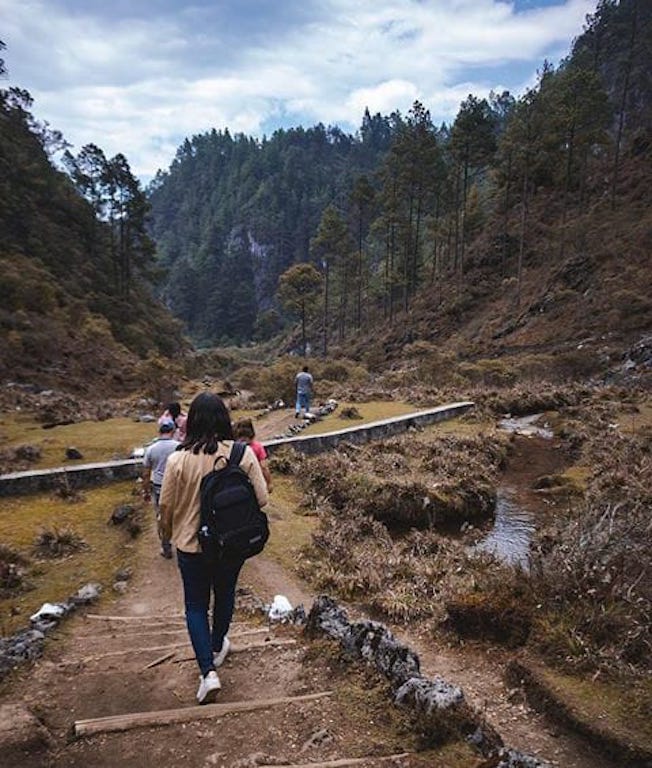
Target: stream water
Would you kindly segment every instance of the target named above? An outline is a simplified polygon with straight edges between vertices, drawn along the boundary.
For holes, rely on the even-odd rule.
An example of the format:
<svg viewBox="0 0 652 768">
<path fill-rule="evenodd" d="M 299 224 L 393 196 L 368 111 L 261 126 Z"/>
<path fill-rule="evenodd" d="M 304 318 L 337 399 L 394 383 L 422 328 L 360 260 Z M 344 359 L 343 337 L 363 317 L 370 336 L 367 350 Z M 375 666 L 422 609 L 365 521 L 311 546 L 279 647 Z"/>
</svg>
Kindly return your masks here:
<svg viewBox="0 0 652 768">
<path fill-rule="evenodd" d="M 515 490 L 505 487 L 500 487 L 497 493 L 494 527 L 475 547 L 475 551 L 487 552 L 509 565 L 522 568 L 527 571 L 529 567 L 529 561 L 530 543 L 535 530 L 534 515 L 515 501 Z"/>
<path fill-rule="evenodd" d="M 487 535 L 475 545 L 474 551 L 489 553 L 506 564 L 528 570 L 530 562 L 530 544 L 536 528 L 536 513 L 528 507 L 528 494 L 506 483 L 498 488 L 494 525 Z M 542 413 L 518 418 L 507 417 L 498 424 L 500 428 L 518 435 L 521 441 L 529 441 L 533 438 L 539 438 L 538 442 L 552 440 L 553 433 L 545 423 L 541 424 Z"/>
</svg>

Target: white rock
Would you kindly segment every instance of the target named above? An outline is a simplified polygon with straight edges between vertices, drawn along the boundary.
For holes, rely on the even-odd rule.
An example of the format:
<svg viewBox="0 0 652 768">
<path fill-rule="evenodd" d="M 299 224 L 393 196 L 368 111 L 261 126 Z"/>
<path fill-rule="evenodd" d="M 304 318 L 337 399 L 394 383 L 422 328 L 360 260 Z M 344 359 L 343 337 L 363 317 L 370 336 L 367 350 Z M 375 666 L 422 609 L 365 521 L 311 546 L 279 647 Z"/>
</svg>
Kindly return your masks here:
<svg viewBox="0 0 652 768">
<path fill-rule="evenodd" d="M 293 609 L 291 604 L 285 596 L 281 595 L 276 595 L 269 610 L 268 615 L 269 619 L 273 621 L 277 621 L 282 619 L 290 613 Z"/>
</svg>

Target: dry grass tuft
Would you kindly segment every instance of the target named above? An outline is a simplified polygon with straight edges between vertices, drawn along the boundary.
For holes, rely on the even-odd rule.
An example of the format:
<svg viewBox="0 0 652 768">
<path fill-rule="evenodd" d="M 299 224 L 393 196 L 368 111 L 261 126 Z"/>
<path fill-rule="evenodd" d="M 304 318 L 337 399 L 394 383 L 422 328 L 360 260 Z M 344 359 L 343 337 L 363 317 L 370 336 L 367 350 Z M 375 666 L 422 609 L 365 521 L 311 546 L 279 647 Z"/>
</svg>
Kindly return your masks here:
<svg viewBox="0 0 652 768">
<path fill-rule="evenodd" d="M 268 465 L 271 472 L 275 474 L 288 475 L 298 474 L 303 464 L 304 458 L 302 454 L 289 447 L 285 446 L 275 451 L 268 459 Z"/>
<path fill-rule="evenodd" d="M 59 499 L 71 503 L 82 503 L 85 499 L 84 495 L 80 490 L 73 487 L 70 483 L 67 476 L 63 475 L 58 481 L 56 486 L 52 493 L 53 498 Z"/>
<path fill-rule="evenodd" d="M 34 555 L 41 558 L 61 558 L 87 548 L 87 546 L 82 537 L 70 528 L 63 528 L 61 529 L 56 526 L 49 528 L 43 528 L 38 535 L 34 544 Z"/>
<path fill-rule="evenodd" d="M 652 624 L 652 553 L 649 546 L 652 524 L 649 513 L 652 503 L 650 438 L 612 433 L 596 433 L 585 446 L 585 460 L 594 467 L 594 475 L 589 479 L 587 498 L 555 532 L 547 537 L 534 562 L 532 581 L 537 600 L 543 607 L 537 632 L 538 644 L 548 654 L 564 665 L 581 669 L 637 667 L 648 670 L 652 663 L 652 640 L 649 629 Z"/>
<path fill-rule="evenodd" d="M 486 437 L 472 438 L 430 437 L 425 433 L 418 437 L 410 435 L 361 448 L 344 447 L 331 455 L 307 461 L 304 476 L 308 477 L 311 490 L 329 503 L 333 510 L 347 512 L 354 509 L 383 523 L 390 529 L 397 531 L 409 529 L 453 526 L 458 527 L 465 522 L 486 519 L 492 515 L 495 504 L 495 473 L 504 459 L 505 449 L 499 440 Z"/>
<path fill-rule="evenodd" d="M 447 602 L 448 623 L 460 636 L 491 640 L 512 647 L 523 645 L 527 640 L 531 630 L 533 614 L 533 600 L 527 579 L 519 572 L 515 577 L 502 572 L 501 579 L 491 579 L 489 583 L 485 582 L 481 590 L 460 595 Z"/>
<path fill-rule="evenodd" d="M 8 598 L 31 587 L 25 582 L 27 559 L 21 553 L 11 547 L 4 544 L 0 544 L 0 598 Z"/>
<path fill-rule="evenodd" d="M 463 522 L 491 515 L 495 496 L 493 484 L 497 466 L 504 460 L 504 449 L 501 442 L 492 438 L 455 438 L 428 431 L 416 436 L 406 436 L 363 447 L 345 447 L 330 455 L 307 460 L 302 476 L 308 480 L 307 492 L 318 513 L 319 524 L 311 545 L 302 551 L 300 572 L 321 590 L 333 592 L 346 599 L 364 600 L 375 612 L 394 621 L 406 622 L 434 617 L 444 619 L 443 600 L 473 589 L 478 572 L 495 566 L 467 553 L 467 537 L 450 538 L 437 531 L 453 522 L 456 532 Z"/>
</svg>

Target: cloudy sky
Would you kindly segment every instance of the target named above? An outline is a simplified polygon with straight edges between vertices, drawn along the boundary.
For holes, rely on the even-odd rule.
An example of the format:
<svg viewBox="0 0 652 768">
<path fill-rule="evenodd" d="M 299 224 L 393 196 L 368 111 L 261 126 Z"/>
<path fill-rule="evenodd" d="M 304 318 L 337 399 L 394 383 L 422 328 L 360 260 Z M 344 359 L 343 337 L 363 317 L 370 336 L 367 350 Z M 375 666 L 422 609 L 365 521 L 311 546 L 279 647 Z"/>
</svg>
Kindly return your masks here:
<svg viewBox="0 0 652 768">
<path fill-rule="evenodd" d="M 518 96 L 531 81 L 545 57 L 557 64 L 581 29 L 586 14 L 595 11 L 596 0 L 270 0 L 0 0 L 0 38 L 8 45 L 4 55 L 9 72 L 3 87 L 17 85 L 30 91 L 35 100 L 34 115 L 62 131 L 75 150 L 93 141 L 109 155 L 123 151 L 135 172 L 146 182 L 160 168 L 167 169 L 182 138 L 214 127 L 261 137 L 277 128 L 322 123 L 353 132 L 359 127 L 365 106 L 373 113 L 406 112 L 416 98 L 423 102 L 437 122 L 453 120 L 460 103 L 469 93 L 481 96 L 506 89 Z"/>
</svg>

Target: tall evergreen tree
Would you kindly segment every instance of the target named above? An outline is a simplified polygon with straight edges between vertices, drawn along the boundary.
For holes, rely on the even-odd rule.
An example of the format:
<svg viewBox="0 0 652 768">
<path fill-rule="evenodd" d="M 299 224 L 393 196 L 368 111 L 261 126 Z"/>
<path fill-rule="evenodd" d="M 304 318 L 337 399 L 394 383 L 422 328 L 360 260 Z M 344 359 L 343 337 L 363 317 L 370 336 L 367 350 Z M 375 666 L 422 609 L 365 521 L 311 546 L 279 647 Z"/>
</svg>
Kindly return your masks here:
<svg viewBox="0 0 652 768">
<path fill-rule="evenodd" d="M 451 150 L 457 165 L 456 178 L 456 211 L 459 211 L 459 224 L 456 218 L 455 261 L 458 276 L 462 276 L 466 241 L 468 189 L 471 179 L 487 165 L 492 156 L 496 146 L 496 119 L 486 99 L 479 99 L 470 94 L 461 105 L 451 131 Z"/>
<path fill-rule="evenodd" d="M 365 236 L 369 226 L 371 215 L 371 208 L 375 199 L 375 190 L 367 177 L 363 175 L 356 180 L 350 195 L 350 201 L 353 207 L 354 224 L 357 242 L 357 260 L 355 278 L 355 290 L 356 294 L 355 301 L 355 324 L 357 329 L 361 329 L 362 321 L 362 312 L 364 280 L 364 267 L 365 259 L 364 248 Z"/>
<path fill-rule="evenodd" d="M 306 331 L 307 321 L 315 315 L 324 277 L 311 263 L 300 263 L 291 267 L 279 277 L 278 298 L 281 305 L 291 316 L 299 318 L 301 329 L 301 347 L 305 358 L 307 350 L 307 335 Z"/>
<path fill-rule="evenodd" d="M 311 243 L 311 253 L 322 265 L 324 277 L 323 320 L 323 355 L 327 354 L 330 329 L 330 306 L 331 276 L 334 268 L 339 272 L 340 281 L 339 326 L 345 323 L 345 314 L 349 287 L 347 278 L 352 248 L 351 236 L 345 221 L 334 205 L 329 205 L 324 212 L 315 237 Z"/>
</svg>

